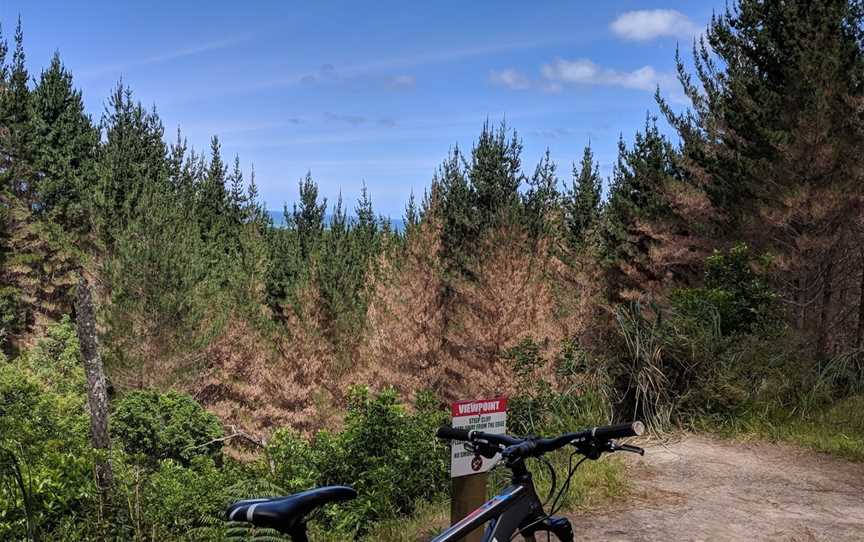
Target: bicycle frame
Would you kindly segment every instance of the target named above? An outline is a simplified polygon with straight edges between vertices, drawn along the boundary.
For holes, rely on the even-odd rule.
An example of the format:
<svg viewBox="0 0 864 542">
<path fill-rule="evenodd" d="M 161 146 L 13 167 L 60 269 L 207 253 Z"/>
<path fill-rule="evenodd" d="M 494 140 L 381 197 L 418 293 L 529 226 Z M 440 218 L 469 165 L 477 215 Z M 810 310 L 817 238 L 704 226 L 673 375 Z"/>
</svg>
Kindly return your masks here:
<svg viewBox="0 0 864 542">
<path fill-rule="evenodd" d="M 542 505 L 536 494 L 530 473 L 522 466 L 514 475 L 513 483 L 508 487 L 432 540 L 431 542 L 454 542 L 463 539 L 466 535 L 489 521 L 481 542 L 509 542 L 516 532 L 544 518 Z M 533 534 L 528 534 L 526 540 L 534 540 Z"/>
</svg>

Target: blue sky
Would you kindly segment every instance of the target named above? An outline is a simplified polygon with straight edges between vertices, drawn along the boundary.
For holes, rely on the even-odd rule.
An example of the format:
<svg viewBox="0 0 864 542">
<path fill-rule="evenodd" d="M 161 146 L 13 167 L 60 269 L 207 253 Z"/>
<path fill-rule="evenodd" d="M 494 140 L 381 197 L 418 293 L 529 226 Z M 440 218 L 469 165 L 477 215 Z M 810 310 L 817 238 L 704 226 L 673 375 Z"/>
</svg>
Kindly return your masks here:
<svg viewBox="0 0 864 542">
<path fill-rule="evenodd" d="M 5 0 L 0 5 L 4 35 L 11 37 L 17 15 L 22 14 L 29 68 L 36 76 L 57 49 L 83 91 L 88 110 L 97 121 L 109 92 L 121 76 L 145 105 L 156 105 L 171 140 L 178 126 L 197 149 L 206 148 L 211 134 L 219 135 L 228 159 L 238 153 L 246 170 L 254 163 L 257 180 L 269 208 L 278 209 L 295 199 L 298 179 L 309 169 L 331 202 L 339 192 L 351 203 L 365 180 L 378 212 L 399 217 L 412 188 L 418 198 L 452 145 L 468 149 L 486 119 L 505 119 L 523 137 L 525 169 L 530 171 L 548 146 L 564 177 L 590 140 L 605 175 L 610 173 L 620 132 L 628 141 L 643 123 L 647 111 L 657 112 L 652 90 L 657 86 L 674 101 L 681 98 L 674 76 L 674 54 L 677 43 L 688 56 L 694 35 L 701 31 L 720 1 L 492 2 L 301 2 L 17 2 Z"/>
</svg>

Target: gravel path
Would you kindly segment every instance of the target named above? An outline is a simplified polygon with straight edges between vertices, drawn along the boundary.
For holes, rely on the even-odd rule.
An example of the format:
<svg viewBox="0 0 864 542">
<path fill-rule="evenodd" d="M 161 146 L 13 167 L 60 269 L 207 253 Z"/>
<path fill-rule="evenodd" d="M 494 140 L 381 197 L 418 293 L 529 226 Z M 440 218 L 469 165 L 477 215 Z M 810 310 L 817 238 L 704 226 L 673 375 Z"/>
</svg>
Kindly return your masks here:
<svg viewBox="0 0 864 542">
<path fill-rule="evenodd" d="M 755 541 L 864 541 L 864 464 L 848 462 L 788 445 L 746 442 L 738 443 L 691 435 L 670 444 L 647 444 L 645 457 L 633 460 L 630 469 L 635 488 L 634 494 L 600 513 L 571 517 L 577 541 L 719 541 L 732 540 Z"/>
</svg>

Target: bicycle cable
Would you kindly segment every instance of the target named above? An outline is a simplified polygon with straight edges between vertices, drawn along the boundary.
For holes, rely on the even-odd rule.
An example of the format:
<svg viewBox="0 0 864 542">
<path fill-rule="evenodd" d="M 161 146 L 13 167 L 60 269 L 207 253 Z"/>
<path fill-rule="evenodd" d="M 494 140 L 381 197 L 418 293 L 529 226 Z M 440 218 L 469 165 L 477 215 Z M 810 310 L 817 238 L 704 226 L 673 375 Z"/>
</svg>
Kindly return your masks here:
<svg viewBox="0 0 864 542">
<path fill-rule="evenodd" d="M 543 456 L 541 456 L 538 460 L 542 461 L 549 471 L 551 479 L 551 486 L 548 494 L 542 505 L 545 508 L 552 498 L 554 494 L 557 487 L 557 475 L 554 467 L 550 461 Z"/>
<path fill-rule="evenodd" d="M 571 480 L 579 466 L 589 458 L 584 457 L 573 466 L 572 462 L 574 456 L 579 455 L 578 450 L 571 453 L 568 460 L 568 476 L 554 500 L 550 512 L 546 514 L 513 533 L 509 540 L 512 542 L 517 535 L 521 535 L 526 530 L 552 517 L 560 508 L 560 506 L 556 507 L 561 497 L 569 488 Z M 547 540 L 551 535 L 547 532 Z M 564 505 L 562 500 L 561 506 Z"/>
</svg>

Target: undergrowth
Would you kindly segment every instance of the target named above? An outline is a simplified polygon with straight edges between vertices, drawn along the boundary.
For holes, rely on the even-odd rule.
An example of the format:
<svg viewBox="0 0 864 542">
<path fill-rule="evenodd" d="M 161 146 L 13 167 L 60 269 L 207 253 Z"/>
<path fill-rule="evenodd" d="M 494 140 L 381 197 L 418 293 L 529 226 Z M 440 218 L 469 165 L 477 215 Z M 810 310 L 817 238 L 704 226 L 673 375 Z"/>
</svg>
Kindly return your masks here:
<svg viewBox="0 0 864 542">
<path fill-rule="evenodd" d="M 754 409 L 742 417 L 729 420 L 719 425 L 701 420 L 694 424 L 695 428 L 719 434 L 724 437 L 740 439 L 757 438 L 791 443 L 854 461 L 864 462 L 864 418 L 861 414 L 864 410 L 864 395 L 857 395 L 823 405 L 806 414 L 789 414 L 767 406 L 759 410 Z"/>
</svg>

